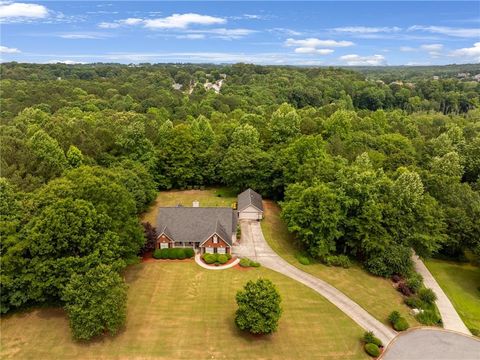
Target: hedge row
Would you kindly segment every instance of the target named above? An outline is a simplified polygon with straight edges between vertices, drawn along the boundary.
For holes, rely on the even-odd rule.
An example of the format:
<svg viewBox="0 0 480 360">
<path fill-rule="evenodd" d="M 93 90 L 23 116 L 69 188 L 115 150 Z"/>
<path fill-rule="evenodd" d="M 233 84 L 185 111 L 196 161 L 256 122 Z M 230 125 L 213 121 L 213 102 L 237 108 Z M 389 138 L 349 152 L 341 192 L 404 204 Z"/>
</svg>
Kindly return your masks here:
<svg viewBox="0 0 480 360">
<path fill-rule="evenodd" d="M 202 259 L 206 262 L 204 263 L 210 264 L 221 265 L 227 263 L 231 258 L 231 254 L 212 254 L 206 253 L 202 255 Z"/>
<path fill-rule="evenodd" d="M 154 259 L 182 259 L 191 258 L 193 257 L 195 253 L 193 249 L 191 248 L 168 248 L 164 249 L 156 249 L 153 254 Z"/>
<path fill-rule="evenodd" d="M 253 261 L 247 258 L 242 258 L 240 261 L 239 265 L 243 267 L 260 267 L 260 263 Z"/>
</svg>

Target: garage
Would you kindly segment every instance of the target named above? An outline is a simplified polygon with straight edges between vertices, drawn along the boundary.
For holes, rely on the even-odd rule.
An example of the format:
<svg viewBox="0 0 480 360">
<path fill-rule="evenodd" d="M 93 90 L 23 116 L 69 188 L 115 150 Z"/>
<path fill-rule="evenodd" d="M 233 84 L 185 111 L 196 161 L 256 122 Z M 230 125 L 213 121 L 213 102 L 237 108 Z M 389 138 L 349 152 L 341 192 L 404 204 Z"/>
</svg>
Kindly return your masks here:
<svg viewBox="0 0 480 360">
<path fill-rule="evenodd" d="M 256 192 L 251 189 L 247 189 L 247 190 L 238 195 L 237 208 L 239 220 L 261 220 L 263 217 L 263 207 L 262 196 Z"/>
</svg>

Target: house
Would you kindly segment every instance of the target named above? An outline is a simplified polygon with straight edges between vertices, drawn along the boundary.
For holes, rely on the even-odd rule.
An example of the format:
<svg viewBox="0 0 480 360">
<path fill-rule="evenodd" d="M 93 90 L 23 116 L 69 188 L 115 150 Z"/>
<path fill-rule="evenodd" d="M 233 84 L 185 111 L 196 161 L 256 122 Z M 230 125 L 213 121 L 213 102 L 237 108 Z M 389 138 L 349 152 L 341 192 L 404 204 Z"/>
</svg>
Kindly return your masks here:
<svg viewBox="0 0 480 360">
<path fill-rule="evenodd" d="M 238 217 L 241 221 L 242 219 L 249 220 L 261 220 L 263 217 L 263 209 L 262 196 L 250 188 L 238 195 L 237 205 Z"/>
<path fill-rule="evenodd" d="M 173 207 L 160 207 L 157 217 L 157 241 L 156 248 L 185 247 L 189 247 L 199 249 L 201 253 L 218 253 L 220 254 L 231 253 L 231 247 L 236 240 L 236 232 L 238 216 L 236 210 L 228 207 L 199 207 L 198 202 L 194 202 L 194 207 L 185 207 L 181 206 Z"/>
<path fill-rule="evenodd" d="M 199 201 L 194 201 L 191 207 L 184 207 L 180 205 L 176 207 L 160 207 L 157 216 L 157 224 L 156 229 L 157 233 L 156 248 L 190 247 L 196 249 L 200 249 L 200 253 L 231 253 L 231 248 L 236 241 L 236 233 L 238 220 L 261 220 L 263 216 L 262 196 L 251 189 L 248 189 L 237 196 L 237 210 L 230 207 L 200 207 Z"/>
</svg>

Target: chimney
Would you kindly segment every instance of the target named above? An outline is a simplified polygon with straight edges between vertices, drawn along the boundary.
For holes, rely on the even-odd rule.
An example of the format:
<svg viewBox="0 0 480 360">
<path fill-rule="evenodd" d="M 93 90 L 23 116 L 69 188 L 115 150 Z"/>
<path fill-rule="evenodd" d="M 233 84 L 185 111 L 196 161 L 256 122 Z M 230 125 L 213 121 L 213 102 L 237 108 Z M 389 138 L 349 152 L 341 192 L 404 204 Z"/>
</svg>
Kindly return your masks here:
<svg viewBox="0 0 480 360">
<path fill-rule="evenodd" d="M 194 200 L 192 206 L 195 207 L 199 207 L 199 201 L 195 200 L 195 202 Z"/>
</svg>

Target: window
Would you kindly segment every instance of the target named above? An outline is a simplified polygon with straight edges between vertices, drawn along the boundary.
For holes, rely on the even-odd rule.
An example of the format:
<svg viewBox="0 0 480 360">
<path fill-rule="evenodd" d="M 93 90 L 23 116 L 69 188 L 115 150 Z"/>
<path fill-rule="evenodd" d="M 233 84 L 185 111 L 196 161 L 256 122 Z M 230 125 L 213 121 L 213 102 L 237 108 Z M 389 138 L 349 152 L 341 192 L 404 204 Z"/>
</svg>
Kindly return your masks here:
<svg viewBox="0 0 480 360">
<path fill-rule="evenodd" d="M 226 249 L 224 248 L 217 248 L 217 253 L 220 254 L 224 254 L 226 253 Z"/>
<path fill-rule="evenodd" d="M 214 235 L 213 238 L 213 243 L 216 244 L 218 243 L 218 239 L 217 235 Z"/>
<path fill-rule="evenodd" d="M 209 254 L 213 254 L 214 252 L 214 248 L 210 247 L 206 247 L 208 248 L 205 248 L 205 252 Z"/>
<path fill-rule="evenodd" d="M 168 248 L 168 243 L 160 243 L 160 248 L 163 249 Z"/>
</svg>

